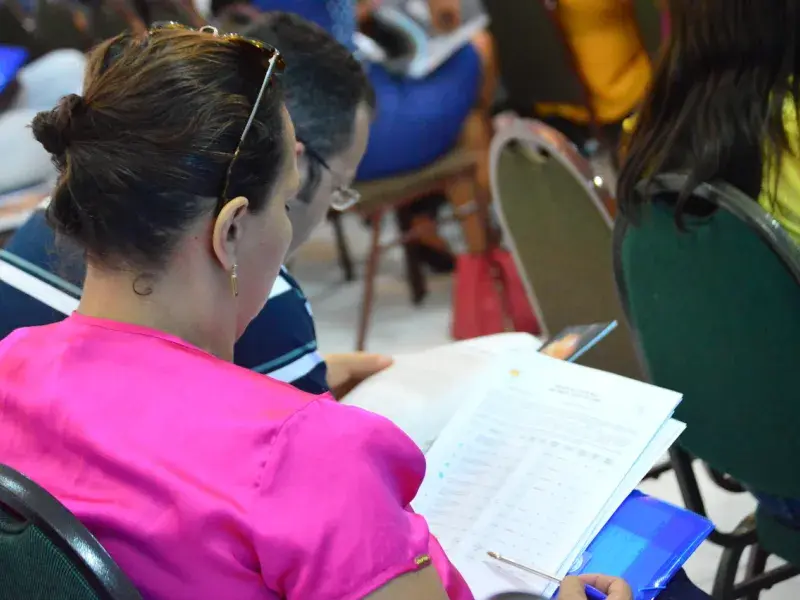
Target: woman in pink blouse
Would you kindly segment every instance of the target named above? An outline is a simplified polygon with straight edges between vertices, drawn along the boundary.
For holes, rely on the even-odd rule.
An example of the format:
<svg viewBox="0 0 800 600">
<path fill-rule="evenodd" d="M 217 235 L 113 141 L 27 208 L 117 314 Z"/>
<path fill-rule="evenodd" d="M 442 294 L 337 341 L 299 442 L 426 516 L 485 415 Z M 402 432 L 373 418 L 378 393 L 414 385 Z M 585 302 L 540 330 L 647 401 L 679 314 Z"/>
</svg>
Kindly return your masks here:
<svg viewBox="0 0 800 600">
<path fill-rule="evenodd" d="M 423 455 L 401 431 L 381 417 L 302 392 L 231 364 L 234 342 L 265 302 L 292 235 L 284 204 L 298 189 L 294 132 L 277 88 L 266 81 L 281 64 L 275 52 L 213 33 L 171 29 L 154 30 L 144 37 L 120 36 L 102 45 L 91 54 L 83 96 L 67 96 L 54 111 L 36 116 L 33 133 L 52 155 L 61 172 L 48 214 L 51 223 L 86 252 L 89 267 L 79 311 L 59 324 L 17 331 L 0 343 L 0 459 L 46 487 L 85 523 L 149 600 L 357 599 L 392 600 L 467 600 L 473 596 L 430 533 L 424 519 L 408 509 L 426 471 Z"/>
</svg>

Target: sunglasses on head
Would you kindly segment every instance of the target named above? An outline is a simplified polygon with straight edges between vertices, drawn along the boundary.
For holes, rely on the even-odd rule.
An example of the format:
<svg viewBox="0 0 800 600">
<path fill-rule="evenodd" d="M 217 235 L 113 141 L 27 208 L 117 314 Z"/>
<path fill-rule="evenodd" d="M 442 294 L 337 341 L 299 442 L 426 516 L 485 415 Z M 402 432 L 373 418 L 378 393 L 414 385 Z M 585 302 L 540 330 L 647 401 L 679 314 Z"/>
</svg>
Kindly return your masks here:
<svg viewBox="0 0 800 600">
<path fill-rule="evenodd" d="M 230 200 L 228 193 L 233 167 L 240 153 L 244 141 L 253 123 L 264 94 L 275 70 L 282 71 L 285 67 L 284 61 L 279 51 L 271 45 L 236 34 L 220 34 L 217 28 L 209 25 L 198 28 L 192 28 L 176 22 L 159 22 L 153 24 L 147 32 L 151 34 L 165 30 L 178 30 L 195 31 L 212 35 L 222 41 L 242 45 L 248 48 L 253 48 L 261 54 L 263 64 L 266 69 L 265 76 L 247 121 L 242 132 L 231 160 L 227 169 L 220 199 L 218 209 Z"/>
</svg>

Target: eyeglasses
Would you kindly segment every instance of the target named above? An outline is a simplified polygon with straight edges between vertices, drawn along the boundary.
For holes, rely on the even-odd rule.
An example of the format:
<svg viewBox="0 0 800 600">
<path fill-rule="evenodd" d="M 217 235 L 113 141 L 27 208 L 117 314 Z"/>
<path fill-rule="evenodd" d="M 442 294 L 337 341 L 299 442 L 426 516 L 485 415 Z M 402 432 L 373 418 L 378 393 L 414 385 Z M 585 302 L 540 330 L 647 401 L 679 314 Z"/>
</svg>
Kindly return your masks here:
<svg viewBox="0 0 800 600">
<path fill-rule="evenodd" d="M 344 212 L 348 210 L 358 203 L 361 199 L 361 193 L 349 186 L 350 185 L 340 184 L 332 191 L 331 207 L 338 212 Z M 329 166 L 326 160 L 310 146 L 301 140 L 297 140 L 303 143 L 306 154 L 319 164 L 333 176 L 341 180 L 343 177 Z"/>
<path fill-rule="evenodd" d="M 219 201 L 218 210 L 229 201 L 228 194 L 233 167 L 240 153 L 245 139 L 253 124 L 264 94 L 275 70 L 283 71 L 285 67 L 284 61 L 279 51 L 272 46 L 253 39 L 235 34 L 220 34 L 217 28 L 209 25 L 197 29 L 175 22 L 156 22 L 150 27 L 149 34 L 162 30 L 184 30 L 208 33 L 224 41 L 242 45 L 249 48 L 254 48 L 261 54 L 262 62 L 266 69 L 265 76 L 247 121 L 238 142 L 232 158 L 227 169 L 221 195 Z"/>
</svg>

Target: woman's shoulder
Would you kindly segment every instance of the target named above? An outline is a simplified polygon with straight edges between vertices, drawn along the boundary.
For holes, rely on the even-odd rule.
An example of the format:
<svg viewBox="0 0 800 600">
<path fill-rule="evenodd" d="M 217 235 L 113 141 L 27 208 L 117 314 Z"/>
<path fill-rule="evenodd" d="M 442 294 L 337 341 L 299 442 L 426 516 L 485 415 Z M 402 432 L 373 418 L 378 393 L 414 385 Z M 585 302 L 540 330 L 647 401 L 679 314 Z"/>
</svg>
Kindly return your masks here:
<svg viewBox="0 0 800 600">
<path fill-rule="evenodd" d="M 273 465 L 283 471 L 290 464 L 295 481 L 312 481 L 329 476 L 334 470 L 342 480 L 351 480 L 355 486 L 368 480 L 380 480 L 397 490 L 402 507 L 409 504 L 415 495 L 425 473 L 425 458 L 418 446 L 396 425 L 384 417 L 357 407 L 344 405 L 325 397 L 318 397 L 307 403 L 284 421 L 272 443 Z M 263 474 L 267 481 L 271 478 L 273 469 L 268 468 Z"/>
</svg>

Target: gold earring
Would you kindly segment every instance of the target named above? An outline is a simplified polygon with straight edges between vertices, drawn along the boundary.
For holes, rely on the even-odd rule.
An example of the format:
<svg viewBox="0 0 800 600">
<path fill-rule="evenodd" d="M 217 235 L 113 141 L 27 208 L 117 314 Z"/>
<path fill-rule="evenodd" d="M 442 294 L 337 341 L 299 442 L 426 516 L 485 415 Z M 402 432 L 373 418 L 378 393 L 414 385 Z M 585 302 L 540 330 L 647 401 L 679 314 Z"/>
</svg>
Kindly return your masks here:
<svg viewBox="0 0 800 600">
<path fill-rule="evenodd" d="M 238 292 L 238 281 L 237 266 L 235 263 L 232 268 L 230 277 L 231 285 L 232 292 L 234 297 L 238 297 L 239 293 Z"/>
</svg>

